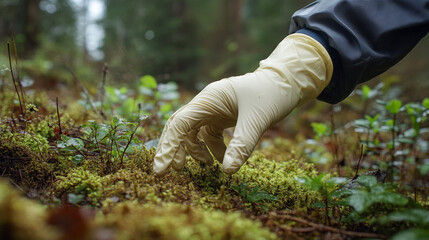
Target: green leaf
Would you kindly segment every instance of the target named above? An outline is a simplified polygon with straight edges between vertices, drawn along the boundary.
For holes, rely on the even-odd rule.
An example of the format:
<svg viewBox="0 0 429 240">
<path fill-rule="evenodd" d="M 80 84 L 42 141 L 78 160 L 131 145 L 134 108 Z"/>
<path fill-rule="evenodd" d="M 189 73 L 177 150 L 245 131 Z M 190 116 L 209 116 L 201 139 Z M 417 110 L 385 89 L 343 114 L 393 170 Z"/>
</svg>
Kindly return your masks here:
<svg viewBox="0 0 429 240">
<path fill-rule="evenodd" d="M 371 88 L 369 86 L 365 85 L 363 85 L 361 91 L 362 89 L 362 98 L 365 100 L 369 99 L 370 91 L 371 93 Z"/>
<path fill-rule="evenodd" d="M 153 76 L 149 75 L 146 75 L 140 78 L 140 86 L 143 87 L 151 89 L 155 89 L 157 88 L 157 84 L 156 80 Z"/>
<path fill-rule="evenodd" d="M 424 176 L 429 173 L 429 164 L 425 164 L 421 165 L 418 165 L 417 167 L 419 170 L 421 175 Z"/>
<path fill-rule="evenodd" d="M 355 121 L 354 119 L 353 125 L 359 127 L 368 128 L 370 127 L 370 123 L 369 120 L 365 119 L 356 119 Z"/>
<path fill-rule="evenodd" d="M 266 192 L 257 190 L 257 188 L 252 192 L 248 193 L 247 197 L 247 201 L 250 202 L 255 202 L 259 201 L 264 200 L 276 201 L 277 199 L 278 198 Z"/>
<path fill-rule="evenodd" d="M 377 180 L 375 176 L 359 176 L 356 180 L 357 182 L 363 186 L 368 187 L 366 188 L 370 188 L 377 184 Z"/>
<path fill-rule="evenodd" d="M 76 205 L 83 201 L 85 199 L 85 195 L 79 194 L 75 194 L 72 193 L 68 194 L 68 202 L 72 204 Z"/>
<path fill-rule="evenodd" d="M 401 101 L 396 99 L 392 99 L 385 107 L 390 113 L 395 114 L 399 113 L 400 109 L 402 105 L 402 102 Z"/>
<path fill-rule="evenodd" d="M 325 208 L 325 206 L 326 208 L 325 203 L 321 202 L 316 202 L 312 204 L 311 207 L 316 208 Z"/>
<path fill-rule="evenodd" d="M 405 240 L 403 239 L 410 240 L 425 240 L 429 239 L 429 230 L 423 229 L 414 228 L 412 229 L 408 229 L 400 232 L 394 235 L 391 239 L 394 240 Z"/>
<path fill-rule="evenodd" d="M 160 112 L 165 113 L 167 113 L 171 111 L 172 109 L 172 105 L 168 103 L 164 103 L 166 104 L 161 105 L 160 110 Z"/>
<path fill-rule="evenodd" d="M 357 212 L 361 213 L 365 211 L 368 207 L 372 205 L 372 200 L 367 192 L 363 191 L 355 190 L 353 194 L 346 199 L 347 203 L 354 208 Z"/>
<path fill-rule="evenodd" d="M 405 209 L 407 210 L 398 211 L 394 212 L 383 218 L 383 222 L 389 221 L 393 221 L 397 222 L 404 221 L 409 222 L 420 225 L 429 225 L 429 211 L 428 211 L 424 209 Z"/>
<path fill-rule="evenodd" d="M 408 144 L 414 144 L 414 140 L 408 138 L 402 137 L 401 139 L 400 137 L 397 141 L 401 143 Z"/>
<path fill-rule="evenodd" d="M 333 177 L 329 179 L 325 182 L 327 183 L 335 185 L 337 185 L 345 183 L 347 180 L 348 182 L 348 179 L 343 177 Z"/>
<path fill-rule="evenodd" d="M 329 128 L 327 124 L 314 122 L 310 124 L 312 125 L 313 130 L 316 134 L 316 138 L 319 138 L 325 136 L 329 136 L 330 132 Z"/>
<path fill-rule="evenodd" d="M 429 109 L 429 98 L 425 98 L 422 102 L 422 105 L 426 108 L 424 109 Z"/>
<path fill-rule="evenodd" d="M 72 161 L 74 164 L 78 164 L 81 163 L 84 158 L 84 156 L 79 154 L 80 155 L 76 155 L 72 157 Z"/>
<path fill-rule="evenodd" d="M 84 142 L 81 139 L 77 138 L 67 137 L 66 135 L 62 135 L 62 137 L 63 141 L 58 141 L 57 143 L 57 147 L 60 148 L 66 148 L 70 150 L 74 150 L 74 148 L 78 149 L 79 150 L 83 149 L 85 146 Z"/>
<path fill-rule="evenodd" d="M 376 202 L 386 203 L 390 203 L 399 206 L 403 206 L 407 204 L 409 200 L 407 198 L 400 194 L 393 192 L 383 192 L 385 193 L 377 194 L 376 194 L 372 196 Z"/>
</svg>

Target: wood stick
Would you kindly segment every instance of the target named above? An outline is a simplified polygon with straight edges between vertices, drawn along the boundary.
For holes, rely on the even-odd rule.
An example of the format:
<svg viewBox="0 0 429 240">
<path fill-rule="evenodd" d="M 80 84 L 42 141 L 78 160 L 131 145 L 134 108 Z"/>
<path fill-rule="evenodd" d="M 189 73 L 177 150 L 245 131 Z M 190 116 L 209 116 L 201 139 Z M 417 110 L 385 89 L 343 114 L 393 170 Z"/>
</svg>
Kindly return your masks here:
<svg viewBox="0 0 429 240">
<path fill-rule="evenodd" d="M 325 225 L 311 222 L 307 220 L 285 214 L 278 215 L 276 212 L 273 212 L 269 215 L 278 217 L 284 219 L 300 223 L 310 226 L 318 230 L 323 231 L 327 231 L 341 234 L 354 237 L 367 238 L 376 238 L 387 239 L 387 237 L 383 235 L 371 233 L 361 232 L 348 231 Z"/>
</svg>

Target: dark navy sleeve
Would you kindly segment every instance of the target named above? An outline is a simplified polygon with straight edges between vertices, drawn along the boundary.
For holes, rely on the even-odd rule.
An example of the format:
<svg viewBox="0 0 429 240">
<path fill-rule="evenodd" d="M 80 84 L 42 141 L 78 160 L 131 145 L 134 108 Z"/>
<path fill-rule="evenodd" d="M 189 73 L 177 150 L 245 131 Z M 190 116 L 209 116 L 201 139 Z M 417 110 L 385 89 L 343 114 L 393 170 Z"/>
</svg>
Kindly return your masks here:
<svg viewBox="0 0 429 240">
<path fill-rule="evenodd" d="M 327 49 L 334 63 L 334 71 L 333 76 L 329 84 L 318 97 L 318 99 L 332 104 L 342 101 L 353 91 L 357 84 L 367 81 L 387 70 L 408 54 L 414 47 L 429 31 L 429 0 L 318 0 L 298 11 L 293 14 L 289 33 L 307 29 L 322 37 L 327 45 Z"/>
</svg>

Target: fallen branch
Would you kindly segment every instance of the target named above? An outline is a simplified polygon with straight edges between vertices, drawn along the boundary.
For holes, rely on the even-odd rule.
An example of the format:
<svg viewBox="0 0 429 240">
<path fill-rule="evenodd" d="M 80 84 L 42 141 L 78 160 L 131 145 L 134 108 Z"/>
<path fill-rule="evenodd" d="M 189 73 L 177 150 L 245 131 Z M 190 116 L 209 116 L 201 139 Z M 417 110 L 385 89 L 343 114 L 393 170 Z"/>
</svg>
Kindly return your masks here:
<svg viewBox="0 0 429 240">
<path fill-rule="evenodd" d="M 283 219 L 300 223 L 310 226 L 315 230 L 332 232 L 354 237 L 367 238 L 376 238 L 387 239 L 387 237 L 383 235 L 371 233 L 359 232 L 350 231 L 344 230 L 329 226 L 312 222 L 309 221 L 304 219 L 288 215 L 289 214 L 280 214 L 280 215 L 276 212 L 272 212 L 268 215 Z M 301 231 L 307 231 L 311 228 L 297 228 L 294 230 Z M 289 229 L 282 226 L 285 230 L 288 230 L 293 231 L 294 227 Z"/>
<path fill-rule="evenodd" d="M 303 233 L 312 232 L 316 230 L 316 228 L 314 227 L 292 227 L 284 225 L 279 226 L 280 229 L 291 232 L 299 233 Z"/>
</svg>

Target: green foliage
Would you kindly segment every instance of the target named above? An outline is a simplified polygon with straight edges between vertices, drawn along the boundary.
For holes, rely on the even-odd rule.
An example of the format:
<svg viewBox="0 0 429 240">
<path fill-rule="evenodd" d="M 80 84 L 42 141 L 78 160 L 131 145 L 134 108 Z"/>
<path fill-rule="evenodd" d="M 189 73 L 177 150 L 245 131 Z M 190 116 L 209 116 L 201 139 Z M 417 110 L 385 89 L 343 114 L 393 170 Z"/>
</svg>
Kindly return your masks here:
<svg viewBox="0 0 429 240">
<path fill-rule="evenodd" d="M 393 99 L 389 101 L 385 106 L 386 110 L 390 112 L 392 114 L 398 114 L 401 108 L 402 104 L 401 100 Z"/>
<path fill-rule="evenodd" d="M 248 188 L 248 184 L 243 182 L 239 185 L 233 185 L 232 188 L 242 197 L 243 197 L 246 201 L 251 203 L 260 201 L 264 200 L 275 201 L 278 199 L 276 197 L 264 191 L 260 191 L 258 186 L 256 186 L 250 189 Z"/>
<path fill-rule="evenodd" d="M 153 89 L 152 90 L 157 88 L 157 83 L 154 77 L 150 75 L 146 75 L 140 78 L 140 87 L 149 89 Z"/>
<path fill-rule="evenodd" d="M 105 86 L 106 94 L 106 101 L 97 104 L 101 106 L 106 115 L 117 115 L 129 121 L 136 121 L 143 116 L 149 116 L 154 125 L 159 125 L 160 129 L 165 122 L 178 106 L 179 95 L 177 83 L 171 82 L 164 84 L 158 84 L 155 78 L 150 75 L 146 75 L 141 77 L 136 91 L 125 87 L 117 88 L 110 86 Z M 90 107 L 86 101 L 81 101 L 82 104 L 86 105 L 89 110 Z"/>
<path fill-rule="evenodd" d="M 425 229 L 418 229 L 413 228 L 406 230 L 394 235 L 391 239 L 394 240 L 401 240 L 405 239 L 410 240 L 424 240 L 428 239 L 429 235 L 429 230 Z"/>
<path fill-rule="evenodd" d="M 405 206 L 409 202 L 407 198 L 400 194 L 394 192 L 392 186 L 387 184 L 383 184 L 377 183 L 376 177 L 372 176 L 360 176 L 357 180 L 358 183 L 361 184 L 362 188 L 350 190 L 350 196 L 346 197 L 346 202 L 349 206 L 353 207 L 356 212 L 360 214 L 364 212 L 369 210 L 373 206 L 377 204 L 390 204 L 398 206 Z M 374 212 L 371 213 L 374 214 Z"/>
<path fill-rule="evenodd" d="M 332 133 L 332 131 L 328 125 L 323 123 L 318 123 L 315 122 L 311 123 L 313 130 L 316 134 L 315 140 L 325 136 L 330 136 Z"/>
<path fill-rule="evenodd" d="M 377 88 L 372 89 L 367 85 L 364 84 L 361 89 L 360 93 L 362 100 L 366 101 L 370 99 L 372 99 L 379 95 L 380 93 L 379 89 L 381 85 L 376 87 Z"/>
</svg>

